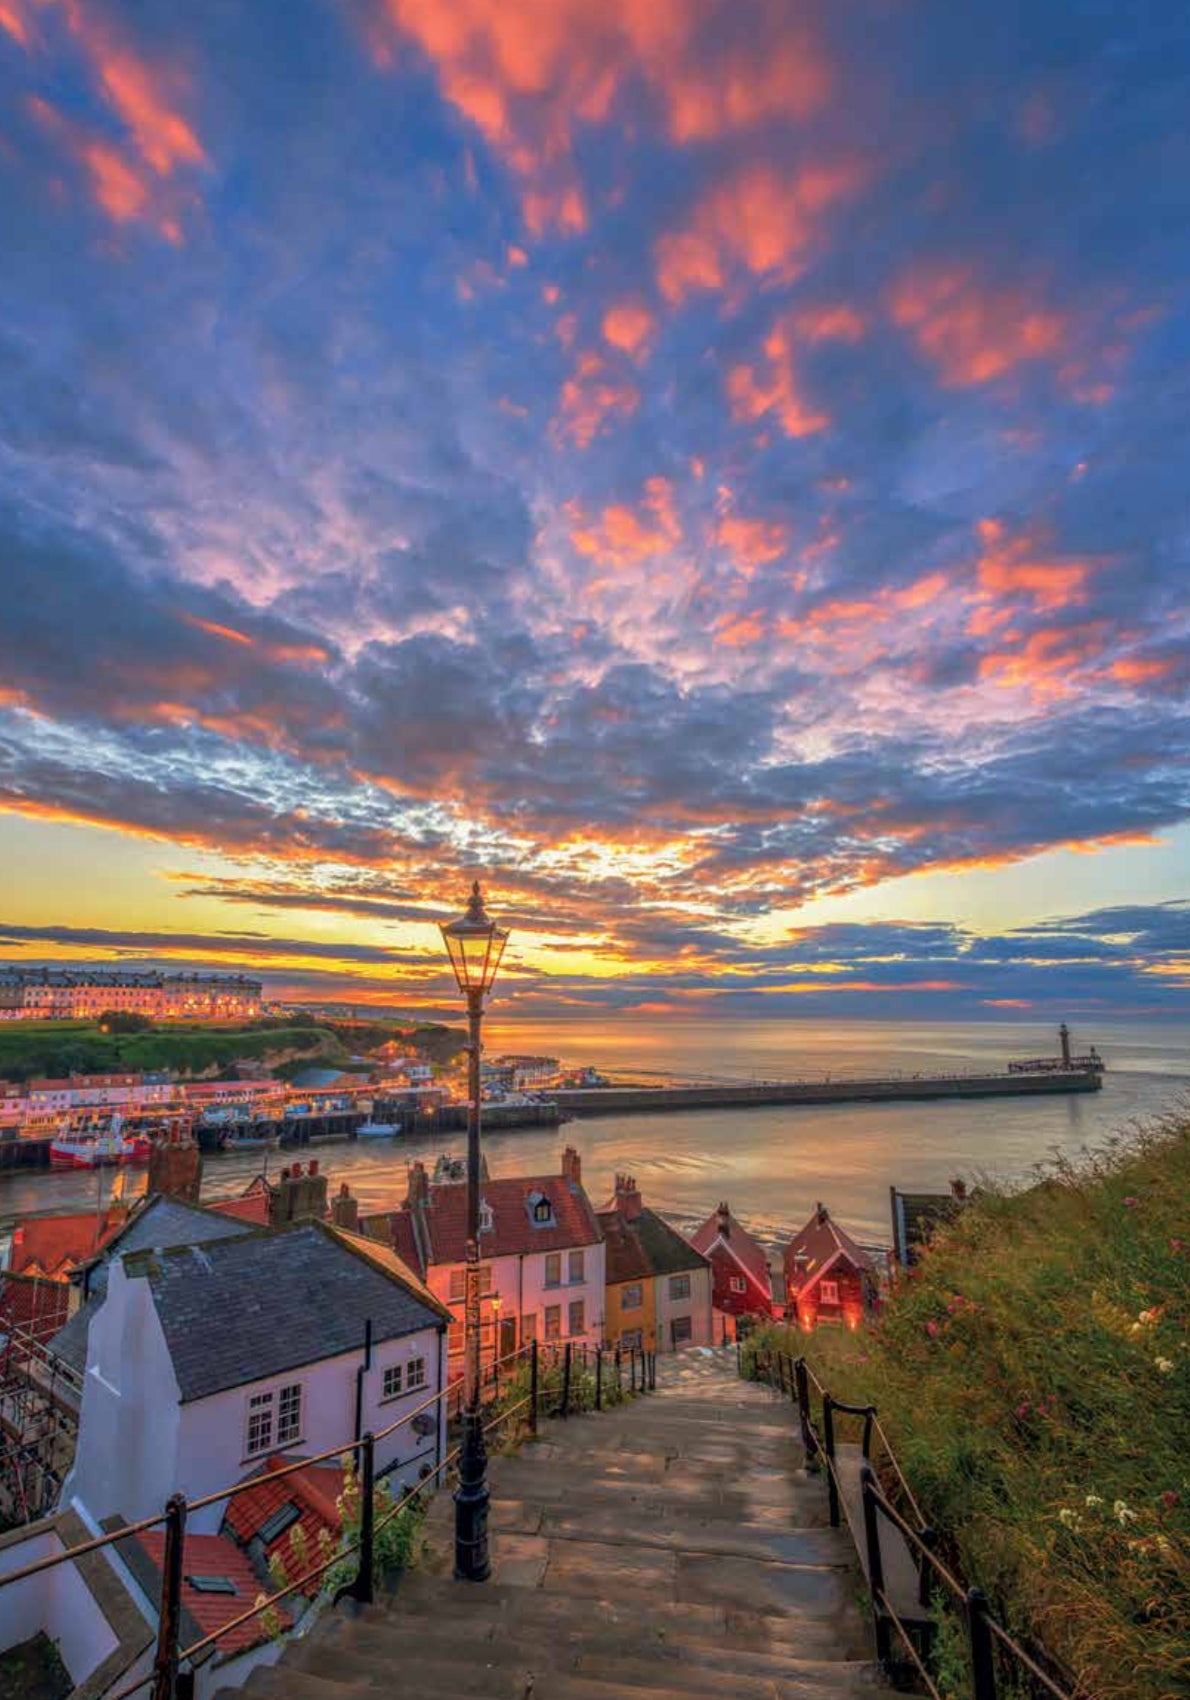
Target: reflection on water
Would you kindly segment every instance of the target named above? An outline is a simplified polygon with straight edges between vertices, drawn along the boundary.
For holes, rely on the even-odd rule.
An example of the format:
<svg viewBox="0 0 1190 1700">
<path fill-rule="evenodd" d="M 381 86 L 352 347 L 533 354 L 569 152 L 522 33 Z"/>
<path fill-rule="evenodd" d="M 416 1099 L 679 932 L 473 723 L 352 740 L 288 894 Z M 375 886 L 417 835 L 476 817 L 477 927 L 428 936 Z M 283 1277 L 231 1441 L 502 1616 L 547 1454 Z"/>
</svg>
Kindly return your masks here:
<svg viewBox="0 0 1190 1700">
<path fill-rule="evenodd" d="M 1019 1179 L 1056 1151 L 1070 1155 L 1178 1102 L 1190 1081 L 1190 1035 L 1185 1028 L 1097 1023 L 1078 1027 L 1076 1041 L 1097 1044 L 1109 1063 L 1104 1089 L 1093 1097 L 885 1105 L 785 1106 L 581 1120 L 557 1130 L 529 1130 L 485 1136 L 488 1159 L 494 1173 L 532 1173 L 556 1169 L 561 1144 L 572 1142 L 583 1156 L 585 1183 L 598 1205 L 610 1194 L 616 1171 L 634 1172 L 649 1203 L 688 1223 L 703 1217 L 721 1198 L 767 1238 L 779 1239 L 804 1221 L 819 1198 L 864 1238 L 888 1241 L 888 1187 L 943 1189 L 954 1173 Z M 710 1022 L 501 1024 L 491 1021 L 489 1050 L 543 1051 L 593 1065 L 741 1078 L 1002 1066 L 1008 1058 L 1054 1050 L 1052 1033 L 1034 1024 L 920 1026 L 848 1022 L 844 1027 L 790 1022 Z M 332 1144 L 298 1156 L 317 1154 L 334 1182 L 346 1179 L 367 1210 L 391 1204 L 403 1194 L 406 1161 L 438 1155 L 441 1142 L 421 1138 L 387 1145 Z M 28 1212 L 87 1208 L 111 1183 L 111 1176 L 35 1173 L 0 1178 L 0 1222 Z M 246 1154 L 207 1160 L 203 1196 L 234 1196 L 260 1168 L 261 1157 Z M 268 1158 L 274 1173 L 286 1159 L 276 1151 Z M 142 1174 L 128 1177 L 132 1191 L 144 1186 Z M 449 1141 L 461 1153 L 463 1136 Z"/>
</svg>

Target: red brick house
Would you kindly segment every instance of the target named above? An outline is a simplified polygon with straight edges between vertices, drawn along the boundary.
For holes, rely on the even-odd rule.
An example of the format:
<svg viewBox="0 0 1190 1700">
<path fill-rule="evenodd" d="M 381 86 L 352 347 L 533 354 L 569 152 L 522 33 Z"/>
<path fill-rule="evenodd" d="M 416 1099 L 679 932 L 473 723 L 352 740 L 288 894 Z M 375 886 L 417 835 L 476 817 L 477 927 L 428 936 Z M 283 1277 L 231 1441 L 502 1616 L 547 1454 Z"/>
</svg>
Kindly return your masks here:
<svg viewBox="0 0 1190 1700">
<path fill-rule="evenodd" d="M 855 1328 L 874 1309 L 879 1290 L 877 1266 L 871 1256 L 834 1222 L 825 1206 L 820 1202 L 811 1218 L 785 1249 L 784 1260 L 787 1320 L 805 1330 L 811 1330 L 821 1323 L 832 1322 Z"/>
<path fill-rule="evenodd" d="M 728 1204 L 724 1201 L 691 1237 L 691 1245 L 712 1264 L 713 1308 L 729 1317 L 755 1316 L 768 1320 L 773 1314 L 772 1286 L 767 1254 L 732 1215 Z"/>
</svg>

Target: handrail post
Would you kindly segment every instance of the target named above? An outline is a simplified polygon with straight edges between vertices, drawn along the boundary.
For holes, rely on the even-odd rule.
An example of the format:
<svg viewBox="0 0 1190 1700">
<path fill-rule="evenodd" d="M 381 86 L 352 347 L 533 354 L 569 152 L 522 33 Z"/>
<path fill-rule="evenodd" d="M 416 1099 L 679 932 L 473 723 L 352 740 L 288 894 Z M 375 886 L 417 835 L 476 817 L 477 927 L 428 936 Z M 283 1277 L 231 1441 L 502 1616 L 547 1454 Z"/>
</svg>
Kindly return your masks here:
<svg viewBox="0 0 1190 1700">
<path fill-rule="evenodd" d="M 564 1349 L 562 1394 L 561 1403 L 561 1415 L 564 1419 L 569 1417 L 571 1381 L 572 1349 L 571 1342 L 567 1341 Z"/>
<path fill-rule="evenodd" d="M 876 1500 L 876 1478 L 870 1465 L 866 1463 L 861 1468 L 860 1476 L 864 1531 L 870 1591 L 872 1595 L 874 1627 L 878 1660 L 882 1666 L 887 1665 L 890 1655 L 890 1626 L 883 1606 L 884 1592 L 884 1579 Z"/>
<path fill-rule="evenodd" d="M 185 1530 L 187 1507 L 184 1495 L 175 1492 L 168 1500 L 165 1510 L 165 1528 L 158 1635 L 153 1667 L 152 1700 L 175 1700 L 178 1665 Z"/>
<path fill-rule="evenodd" d="M 539 1368 L 539 1349 L 537 1340 L 535 1336 L 530 1345 L 530 1431 L 533 1436 L 537 1436 L 538 1428 Z"/>
<path fill-rule="evenodd" d="M 830 1525 L 836 1528 L 840 1527 L 840 1505 L 834 1465 L 835 1460 L 834 1403 L 829 1392 L 823 1395 L 823 1427 L 824 1447 L 828 1464 L 827 1477 Z"/>
<path fill-rule="evenodd" d="M 352 1595 L 359 1604 L 372 1604 L 374 1596 L 375 1515 L 375 1444 L 373 1432 L 369 1431 L 363 1437 L 361 1450 L 360 1475 L 361 1508 L 360 1515 L 360 1552 L 359 1565 Z"/>
<path fill-rule="evenodd" d="M 616 1381 L 617 1398 L 622 1398 L 623 1389 L 622 1378 L 622 1350 L 618 1341 L 614 1353 L 614 1364 Z"/>
<path fill-rule="evenodd" d="M 817 1448 L 810 1418 L 810 1400 L 807 1367 L 804 1357 L 799 1357 L 794 1364 L 797 1405 L 803 1445 L 807 1467 L 811 1464 L 815 1457 Z"/>
<path fill-rule="evenodd" d="M 871 1452 L 871 1442 L 875 1412 L 870 1406 L 865 1415 L 861 1448 L 864 1461 L 870 1460 Z"/>
<path fill-rule="evenodd" d="M 630 1393 L 634 1396 L 636 1392 L 636 1351 L 635 1347 L 630 1347 Z"/>
<path fill-rule="evenodd" d="M 996 1700 L 996 1685 L 993 1641 L 987 1622 L 988 1604 L 984 1591 L 978 1587 L 971 1587 L 966 1595 L 966 1615 L 972 1674 L 972 1700 Z"/>
<path fill-rule="evenodd" d="M 933 1567 L 927 1558 L 923 1555 L 920 1567 L 919 1600 L 922 1608 L 929 1608 L 933 1593 Z M 922 1527 L 919 1531 L 919 1538 L 926 1551 L 932 1553 L 937 1545 L 937 1532 L 929 1527 Z"/>
<path fill-rule="evenodd" d="M 603 1354 L 602 1347 L 597 1347 L 595 1361 L 595 1408 L 597 1412 L 602 1411 Z"/>
<path fill-rule="evenodd" d="M 657 1358 L 657 1354 L 654 1350 L 651 1354 L 650 1379 L 650 1390 L 655 1392 L 656 1388 Z"/>
</svg>

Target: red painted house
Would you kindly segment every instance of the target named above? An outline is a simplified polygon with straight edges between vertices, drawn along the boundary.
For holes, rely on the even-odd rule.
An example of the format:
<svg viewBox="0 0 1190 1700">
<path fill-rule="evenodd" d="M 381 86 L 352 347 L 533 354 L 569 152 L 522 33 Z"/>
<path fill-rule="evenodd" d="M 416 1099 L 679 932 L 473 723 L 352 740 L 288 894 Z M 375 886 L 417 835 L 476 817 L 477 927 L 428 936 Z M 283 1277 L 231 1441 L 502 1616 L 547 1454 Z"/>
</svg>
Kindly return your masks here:
<svg viewBox="0 0 1190 1700">
<path fill-rule="evenodd" d="M 784 1258 L 787 1320 L 809 1331 L 821 1323 L 838 1323 L 854 1328 L 874 1309 L 879 1291 L 878 1269 L 872 1257 L 833 1221 L 826 1207 L 820 1202 L 811 1218 L 785 1249 Z"/>
<path fill-rule="evenodd" d="M 768 1320 L 773 1314 L 772 1286 L 767 1254 L 732 1215 L 728 1204 L 723 1202 L 691 1237 L 691 1243 L 712 1265 L 713 1295 L 713 1308 L 729 1317 L 757 1316 Z"/>
</svg>

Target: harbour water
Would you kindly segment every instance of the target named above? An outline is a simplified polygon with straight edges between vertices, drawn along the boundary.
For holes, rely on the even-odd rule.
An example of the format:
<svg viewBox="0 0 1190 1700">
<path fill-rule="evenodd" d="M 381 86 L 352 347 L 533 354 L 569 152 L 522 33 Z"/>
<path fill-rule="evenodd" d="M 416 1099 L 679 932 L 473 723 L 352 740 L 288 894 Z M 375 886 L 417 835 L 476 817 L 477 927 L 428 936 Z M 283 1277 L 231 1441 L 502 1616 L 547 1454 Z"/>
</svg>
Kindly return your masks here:
<svg viewBox="0 0 1190 1700">
<path fill-rule="evenodd" d="M 888 1188 L 943 1189 L 954 1174 L 1018 1182 L 1058 1152 L 1069 1156 L 1185 1102 L 1190 1091 L 1190 1024 L 1093 1021 L 1076 1026 L 1076 1047 L 1094 1043 L 1108 1063 L 1101 1093 L 1067 1098 L 739 1108 L 583 1119 L 556 1129 L 526 1129 L 484 1137 L 493 1173 L 539 1173 L 555 1169 L 562 1144 L 573 1143 L 582 1154 L 586 1186 L 598 1204 L 610 1193 L 616 1171 L 635 1173 L 647 1202 L 684 1224 L 700 1220 L 722 1198 L 767 1240 L 778 1241 L 802 1222 L 820 1198 L 864 1240 L 888 1241 Z M 705 1078 L 740 1080 L 1002 1068 L 1010 1058 L 1053 1052 L 1056 1033 L 1039 1023 L 933 1024 L 851 1022 L 838 1026 L 773 1020 L 708 1022 L 657 1017 L 595 1022 L 501 1023 L 497 1005 L 485 1036 L 488 1052 L 541 1052 L 650 1080 Z M 403 1195 L 406 1163 L 415 1156 L 434 1161 L 444 1141 L 423 1138 L 330 1145 L 294 1156 L 317 1155 L 334 1182 L 346 1179 L 366 1210 L 390 1205 Z M 111 1185 L 113 1176 L 17 1172 L 0 1178 L 0 1227 L 29 1212 L 89 1208 Z M 203 1197 L 235 1196 L 261 1168 L 261 1153 L 208 1159 Z M 144 1186 L 143 1172 L 125 1175 L 130 1197 Z M 273 1151 L 268 1162 L 274 1173 L 288 1158 Z M 445 1145 L 461 1153 L 465 1138 L 455 1134 Z"/>
</svg>

